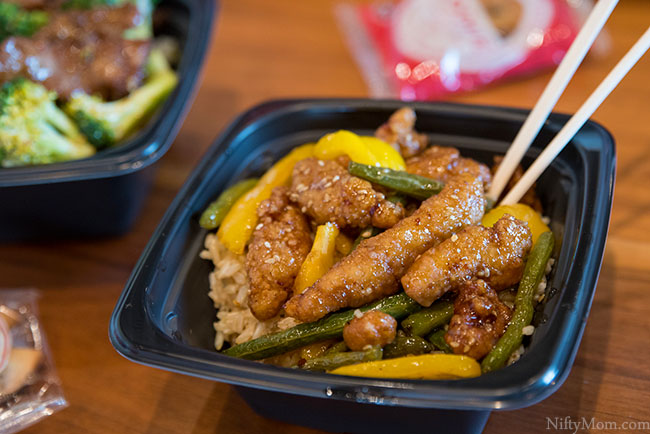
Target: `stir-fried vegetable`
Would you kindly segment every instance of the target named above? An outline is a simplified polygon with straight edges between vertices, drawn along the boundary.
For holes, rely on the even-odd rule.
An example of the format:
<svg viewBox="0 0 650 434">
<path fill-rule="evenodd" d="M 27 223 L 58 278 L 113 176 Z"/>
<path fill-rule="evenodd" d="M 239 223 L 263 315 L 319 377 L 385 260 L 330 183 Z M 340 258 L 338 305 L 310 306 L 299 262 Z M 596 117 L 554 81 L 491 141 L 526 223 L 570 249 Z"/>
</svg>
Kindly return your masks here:
<svg viewBox="0 0 650 434">
<path fill-rule="evenodd" d="M 331 223 L 327 223 L 318 227 L 312 247 L 309 253 L 305 259 L 295 280 L 294 289 L 294 293 L 301 293 L 306 289 L 312 285 L 331 268 L 334 263 L 334 258 L 336 247 L 336 240 L 339 234 L 339 230 L 335 224 Z"/>
<path fill-rule="evenodd" d="M 348 348 L 345 342 L 344 341 L 340 341 L 325 351 L 324 355 L 342 352 L 344 352 L 348 350 Z"/>
<path fill-rule="evenodd" d="M 481 222 L 483 226 L 490 227 L 494 225 L 504 214 L 509 214 L 518 219 L 527 222 L 530 230 L 531 230 L 533 243 L 535 243 L 541 234 L 551 230 L 544 222 L 539 214 L 533 209 L 527 205 L 519 203 L 512 205 L 501 205 L 488 211 L 483 218 Z"/>
<path fill-rule="evenodd" d="M 381 167 L 385 167 L 402 171 L 405 167 L 405 162 L 399 153 L 388 144 L 379 139 L 372 137 L 361 137 L 349 131 L 341 130 L 324 136 L 318 142 L 314 150 L 314 156 L 320 159 L 333 159 L 342 155 L 346 155 L 353 161 L 372 166 Z"/>
<path fill-rule="evenodd" d="M 446 353 L 453 353 L 453 349 L 448 345 L 444 338 L 445 333 L 446 333 L 445 329 L 441 328 L 431 333 L 426 339 L 437 349 Z"/>
<path fill-rule="evenodd" d="M 418 355 L 431 352 L 434 349 L 432 345 L 424 339 L 418 336 L 405 336 L 397 336 L 393 342 L 384 347 L 384 358 L 388 359 L 393 358 L 401 357 L 409 355 Z"/>
<path fill-rule="evenodd" d="M 313 155 L 313 145 L 303 145 L 292 150 L 289 154 L 278 161 L 264 174 L 255 187 L 237 200 L 223 220 L 218 231 L 217 236 L 223 245 L 236 254 L 243 254 L 245 246 L 252 234 L 257 223 L 257 208 L 262 201 L 270 197 L 272 191 L 275 187 L 284 185 L 290 180 L 293 167 L 297 162 Z"/>
<path fill-rule="evenodd" d="M 202 214 L 199 221 L 200 226 L 206 229 L 214 229 L 219 226 L 235 202 L 244 194 L 253 188 L 257 184 L 258 180 L 256 177 L 238 182 L 222 192 L 220 196 L 207 207 Z"/>
<path fill-rule="evenodd" d="M 521 344 L 523 337 L 523 328 L 529 325 L 532 319 L 534 311 L 534 304 L 533 297 L 545 273 L 546 266 L 554 247 L 554 238 L 552 232 L 545 232 L 539 237 L 530 254 L 521 280 L 518 289 L 515 301 L 515 310 L 512 318 L 505 333 L 499 340 L 495 346 L 482 361 L 481 368 L 483 372 L 489 372 L 502 367 L 511 355 Z"/>
<path fill-rule="evenodd" d="M 408 379 L 425 379 L 430 380 L 449 379 L 470 378 L 479 376 L 481 372 L 480 366 L 477 361 L 470 357 L 466 356 L 450 354 L 426 354 L 417 356 L 409 356 L 344 366 L 329 372 L 333 374 L 366 377 Z"/>
<path fill-rule="evenodd" d="M 345 325 L 355 316 L 355 309 L 331 314 L 317 322 L 300 324 L 289 329 L 276 333 L 267 335 L 232 347 L 222 352 L 227 355 L 253 360 L 258 360 L 289 351 L 317 341 L 341 336 Z M 420 309 L 420 305 L 403 292 L 357 309 L 363 312 L 374 309 L 387 313 L 397 319 L 403 318 Z"/>
<path fill-rule="evenodd" d="M 335 241 L 336 251 L 342 255 L 347 255 L 352 251 L 353 247 L 354 240 L 351 239 L 343 233 L 339 233 Z"/>
<path fill-rule="evenodd" d="M 439 193 L 443 189 L 444 185 L 442 182 L 432 179 L 402 171 L 361 164 L 352 160 L 348 166 L 348 170 L 350 174 L 414 198 L 420 200 L 424 200 L 435 194 Z"/>
<path fill-rule="evenodd" d="M 302 368 L 311 371 L 326 371 L 333 370 L 340 367 L 363 362 L 367 362 L 381 360 L 382 356 L 382 350 L 380 346 L 375 346 L 363 351 L 337 352 L 329 353 L 322 356 L 311 359 L 306 362 Z"/>
<path fill-rule="evenodd" d="M 425 336 L 435 329 L 449 323 L 454 311 L 453 303 L 448 301 L 438 301 L 428 308 L 424 309 L 409 316 L 401 322 L 401 327 L 408 333 L 415 336 Z"/>
</svg>

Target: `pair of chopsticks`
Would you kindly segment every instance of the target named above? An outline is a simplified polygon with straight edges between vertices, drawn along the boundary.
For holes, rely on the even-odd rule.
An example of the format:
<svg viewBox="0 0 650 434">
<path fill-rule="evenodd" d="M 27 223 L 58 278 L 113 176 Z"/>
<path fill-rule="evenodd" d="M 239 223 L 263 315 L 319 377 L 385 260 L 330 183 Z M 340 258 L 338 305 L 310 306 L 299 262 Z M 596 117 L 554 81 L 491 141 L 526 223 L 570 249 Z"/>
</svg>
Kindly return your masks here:
<svg viewBox="0 0 650 434">
<path fill-rule="evenodd" d="M 594 7 L 538 101 L 521 128 L 496 172 L 490 189 L 487 194 L 488 198 L 496 202 L 520 161 L 541 128 L 591 46 L 618 2 L 618 0 L 599 0 Z M 548 145 L 513 188 L 509 192 L 499 204 L 508 205 L 517 203 L 543 172 L 629 71 L 650 47 L 650 26 L 643 35 L 625 55 Z"/>
</svg>

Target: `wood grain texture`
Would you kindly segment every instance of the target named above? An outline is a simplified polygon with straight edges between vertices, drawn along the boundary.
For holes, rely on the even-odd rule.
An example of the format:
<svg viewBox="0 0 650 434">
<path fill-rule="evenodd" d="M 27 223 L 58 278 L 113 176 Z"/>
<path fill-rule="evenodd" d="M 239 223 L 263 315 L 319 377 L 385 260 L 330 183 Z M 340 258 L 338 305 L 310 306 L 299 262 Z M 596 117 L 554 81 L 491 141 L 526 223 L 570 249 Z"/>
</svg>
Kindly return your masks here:
<svg viewBox="0 0 650 434">
<path fill-rule="evenodd" d="M 265 419 L 255 414 L 229 386 L 141 366 L 125 360 L 114 351 L 107 338 L 110 314 L 131 270 L 168 205 L 214 137 L 241 111 L 265 99 L 282 97 L 341 96 L 360 97 L 368 95 L 364 83 L 340 35 L 332 14 L 335 1 L 227 0 L 222 3 L 200 90 L 172 149 L 159 161 L 155 185 L 133 230 L 123 237 L 93 241 L 41 242 L 0 246 L 0 287 L 35 287 L 43 291 L 40 306 L 44 325 L 70 407 L 25 431 L 25 433 L 150 433 L 307 433 L 316 431 Z M 650 325 L 650 195 L 648 184 L 650 177 L 650 84 L 650 57 L 644 58 L 593 116 L 617 138 L 618 174 L 610 232 L 597 292 L 573 370 L 559 391 L 541 403 L 525 409 L 492 413 L 485 432 L 548 432 L 546 417 L 573 417 L 618 422 L 650 420 L 650 348 L 648 340 Z M 647 26 L 650 15 L 650 1 L 626 0 L 617 7 L 608 25 L 612 46 L 606 57 L 588 59 L 559 102 L 557 111 L 573 112 Z M 551 76 L 547 73 L 453 98 L 457 102 L 531 107 Z"/>
</svg>

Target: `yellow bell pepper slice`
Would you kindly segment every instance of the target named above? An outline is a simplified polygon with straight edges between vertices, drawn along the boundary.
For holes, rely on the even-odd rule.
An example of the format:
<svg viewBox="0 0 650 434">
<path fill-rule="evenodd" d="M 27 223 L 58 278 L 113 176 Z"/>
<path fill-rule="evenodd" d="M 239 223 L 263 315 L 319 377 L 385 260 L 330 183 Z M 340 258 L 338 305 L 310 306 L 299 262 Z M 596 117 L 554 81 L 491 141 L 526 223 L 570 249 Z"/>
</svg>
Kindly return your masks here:
<svg viewBox="0 0 650 434">
<path fill-rule="evenodd" d="M 257 209 L 262 201 L 270 197 L 272 191 L 275 187 L 287 184 L 291 177 L 293 166 L 300 160 L 313 156 L 314 145 L 308 144 L 293 149 L 290 153 L 274 164 L 260 179 L 256 186 L 238 199 L 223 220 L 217 234 L 218 239 L 232 252 L 236 254 L 243 254 L 245 247 L 253 232 L 258 220 Z"/>
<path fill-rule="evenodd" d="M 396 170 L 405 170 L 405 163 L 400 153 L 387 143 L 380 139 L 370 136 L 360 136 L 362 141 L 372 152 L 377 160 L 380 167 L 384 167 Z"/>
<path fill-rule="evenodd" d="M 336 238 L 335 245 L 336 243 L 336 251 L 344 256 L 349 254 L 352 250 L 353 245 L 354 241 L 343 233 L 339 233 L 339 234 Z"/>
<path fill-rule="evenodd" d="M 405 170 L 405 162 L 399 153 L 388 144 L 379 139 L 372 137 L 361 137 L 349 131 L 341 130 L 336 132 L 325 135 L 318 141 L 314 150 L 314 156 L 320 159 L 333 159 L 342 155 L 346 155 L 353 161 L 367 165 L 385 167 L 397 170 Z"/>
<path fill-rule="evenodd" d="M 334 256 L 336 248 L 336 240 L 339 233 L 338 227 L 332 223 L 326 223 L 326 224 L 318 226 L 315 238 L 311 249 L 301 267 L 294 283 L 294 293 L 299 294 L 311 286 L 331 268 L 334 262 Z"/>
<path fill-rule="evenodd" d="M 527 222 L 532 234 L 532 242 L 535 243 L 540 235 L 545 232 L 550 231 L 549 227 L 545 224 L 540 215 L 533 209 L 527 205 L 519 203 L 512 205 L 501 205 L 494 208 L 485 214 L 481 222 L 483 226 L 490 227 L 494 225 L 504 214 L 509 214 L 518 219 Z"/>
<path fill-rule="evenodd" d="M 479 376 L 481 372 L 479 363 L 474 359 L 468 356 L 452 354 L 427 354 L 416 356 L 409 356 L 349 365 L 328 371 L 332 374 L 364 377 L 383 378 L 436 380 L 470 378 Z"/>
</svg>

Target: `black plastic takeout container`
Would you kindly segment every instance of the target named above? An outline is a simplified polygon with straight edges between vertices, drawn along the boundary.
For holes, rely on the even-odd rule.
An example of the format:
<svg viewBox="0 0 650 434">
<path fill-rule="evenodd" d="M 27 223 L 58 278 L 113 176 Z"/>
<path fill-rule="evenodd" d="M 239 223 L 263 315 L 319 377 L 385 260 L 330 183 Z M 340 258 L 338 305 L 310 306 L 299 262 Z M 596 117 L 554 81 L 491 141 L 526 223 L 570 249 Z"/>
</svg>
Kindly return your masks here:
<svg viewBox="0 0 650 434">
<path fill-rule="evenodd" d="M 558 389 L 569 373 L 586 322 L 601 265 L 611 207 L 614 180 L 615 154 L 613 139 L 608 132 L 596 123 L 588 122 L 538 181 L 538 190 L 557 240 L 556 262 L 549 284 L 550 297 L 535 319 L 536 331 L 520 361 L 506 368 L 474 379 L 450 381 L 385 380 L 338 376 L 281 368 L 222 355 L 213 350 L 215 310 L 207 294 L 212 263 L 199 258 L 206 232 L 199 227 L 198 218 L 204 207 L 232 182 L 261 173 L 294 146 L 316 140 L 324 134 L 342 128 L 369 135 L 403 102 L 368 100 L 299 100 L 270 102 L 253 108 L 238 118 L 214 143 L 172 204 L 146 248 L 114 310 L 110 326 L 110 339 L 117 350 L 127 358 L 144 364 L 236 385 L 243 398 L 258 412 L 272 418 L 333 431 L 358 432 L 429 432 L 434 426 L 438 432 L 480 432 L 492 409 L 515 409 L 537 403 Z M 528 114 L 518 109 L 433 103 L 411 103 L 418 116 L 416 129 L 429 134 L 433 143 L 459 147 L 463 154 L 490 164 L 494 154 L 503 154 Z M 523 161 L 527 166 L 567 120 L 566 115 L 552 114 Z"/>
<path fill-rule="evenodd" d="M 150 186 L 153 173 L 152 166 L 169 148 L 189 107 L 198 83 L 199 74 L 209 44 L 216 5 L 216 0 L 160 0 L 154 15 L 155 36 L 169 35 L 179 42 L 181 55 L 176 69 L 179 77 L 179 84 L 148 124 L 129 140 L 108 150 L 102 151 L 87 159 L 54 164 L 15 168 L 0 168 L 0 241 L 9 241 L 48 238 L 100 236 L 118 235 L 127 231 L 132 225 L 140 210 Z"/>
</svg>

